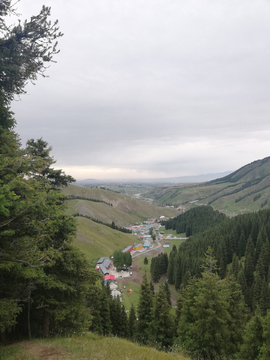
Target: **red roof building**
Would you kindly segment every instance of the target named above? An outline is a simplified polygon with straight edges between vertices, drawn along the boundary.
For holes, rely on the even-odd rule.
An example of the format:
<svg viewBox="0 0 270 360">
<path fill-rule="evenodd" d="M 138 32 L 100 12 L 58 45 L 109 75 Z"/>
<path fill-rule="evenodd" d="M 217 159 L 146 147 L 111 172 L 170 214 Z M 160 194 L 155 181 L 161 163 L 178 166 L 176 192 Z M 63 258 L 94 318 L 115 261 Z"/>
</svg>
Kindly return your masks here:
<svg viewBox="0 0 270 360">
<path fill-rule="evenodd" d="M 104 281 L 111 280 L 115 280 L 115 276 L 113 275 L 105 275 L 104 280 Z"/>
</svg>

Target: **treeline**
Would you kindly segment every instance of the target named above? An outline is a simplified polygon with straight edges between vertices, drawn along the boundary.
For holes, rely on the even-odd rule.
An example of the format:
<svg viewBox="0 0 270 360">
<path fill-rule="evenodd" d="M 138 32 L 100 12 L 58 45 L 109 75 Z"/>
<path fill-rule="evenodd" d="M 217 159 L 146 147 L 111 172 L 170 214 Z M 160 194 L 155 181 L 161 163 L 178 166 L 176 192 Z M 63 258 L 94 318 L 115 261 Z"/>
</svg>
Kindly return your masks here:
<svg viewBox="0 0 270 360">
<path fill-rule="evenodd" d="M 222 222 L 226 219 L 225 215 L 217 211 L 214 211 L 212 207 L 208 206 L 200 206 L 189 210 L 183 214 L 179 215 L 176 217 L 167 221 L 162 221 L 162 225 L 165 225 L 166 230 L 171 229 L 176 230 L 176 234 L 186 233 L 186 237 L 190 236 L 203 231 L 209 227 L 218 224 Z"/>
<path fill-rule="evenodd" d="M 160 285 L 159 289 L 155 294 L 153 283 L 148 281 L 145 275 L 141 285 L 139 302 L 136 308 L 132 305 L 127 317 L 124 305 L 120 301 L 119 297 L 112 299 L 109 285 L 104 285 L 92 287 L 93 292 L 92 295 L 91 312 L 93 320 L 89 330 L 99 334 L 108 335 L 112 335 L 126 338 L 139 343 L 157 347 L 163 350 L 165 345 L 167 351 L 172 344 L 174 324 L 173 318 L 170 314 L 170 306 L 168 300 L 170 296 L 168 285 L 164 284 Z M 168 325 L 167 329 L 163 329 L 163 325 Z M 164 319 L 167 322 L 164 324 Z"/>
<path fill-rule="evenodd" d="M 87 198 L 82 196 L 74 195 L 70 195 L 68 196 L 72 199 L 77 199 L 89 201 L 93 202 L 97 202 L 104 203 L 108 205 L 113 207 L 113 204 L 111 203 L 109 203 L 103 200 L 91 198 Z"/>
<path fill-rule="evenodd" d="M 72 216 L 77 217 L 84 217 L 91 220 L 92 221 L 96 222 L 109 227 L 113 229 L 124 233 L 128 233 L 131 234 L 132 232 L 133 231 L 122 227 L 117 226 L 113 220 L 111 224 L 109 224 L 101 221 L 101 220 L 91 217 L 87 215 L 85 215 L 78 213 L 76 213 Z"/>
<path fill-rule="evenodd" d="M 269 333 L 270 325 L 270 310 L 265 311 L 263 304 L 258 305 L 253 316 L 246 303 L 241 287 L 232 271 L 223 281 L 218 274 L 218 266 L 217 261 L 213 255 L 213 250 L 209 247 L 200 265 L 201 273 L 199 277 L 193 276 L 189 273 L 181 283 L 175 316 L 171 316 L 169 301 L 165 289 L 167 282 L 160 284 L 159 289 L 163 288 L 162 303 L 159 308 L 153 306 L 157 301 L 161 302 L 158 293 L 151 295 L 150 285 L 142 284 L 141 291 L 147 304 L 151 304 L 152 308 L 145 305 L 145 310 L 141 315 L 147 319 L 143 324 L 146 330 L 143 334 L 143 341 L 150 345 L 156 342 L 168 351 L 178 349 L 192 359 L 203 359 L 207 360 L 222 359 L 263 360 L 269 359 L 270 349 Z M 174 246 L 172 253 L 177 254 L 177 250 Z M 155 325 L 157 331 L 152 330 Z"/>
<path fill-rule="evenodd" d="M 151 268 L 150 266 L 151 277 L 153 281 L 154 282 L 158 282 L 160 279 L 161 275 L 167 273 L 168 263 L 168 257 L 167 253 L 160 253 L 157 257 L 153 257 L 151 261 Z"/>
<path fill-rule="evenodd" d="M 179 289 L 182 283 L 186 283 L 191 277 L 200 277 L 202 270 L 200 265 L 205 252 L 208 246 L 212 247 L 216 258 L 218 262 L 218 274 L 222 279 L 229 274 L 234 275 L 240 285 L 247 305 L 254 314 L 259 305 L 265 315 L 270 306 L 269 282 L 270 276 L 269 270 L 270 262 L 270 251 L 269 247 L 270 225 L 270 210 L 262 210 L 256 213 L 241 215 L 234 218 L 225 220 L 220 224 L 194 236 L 181 245 L 178 250 L 173 249 L 169 256 L 168 273 L 168 282 L 175 285 L 176 289 Z"/>
</svg>

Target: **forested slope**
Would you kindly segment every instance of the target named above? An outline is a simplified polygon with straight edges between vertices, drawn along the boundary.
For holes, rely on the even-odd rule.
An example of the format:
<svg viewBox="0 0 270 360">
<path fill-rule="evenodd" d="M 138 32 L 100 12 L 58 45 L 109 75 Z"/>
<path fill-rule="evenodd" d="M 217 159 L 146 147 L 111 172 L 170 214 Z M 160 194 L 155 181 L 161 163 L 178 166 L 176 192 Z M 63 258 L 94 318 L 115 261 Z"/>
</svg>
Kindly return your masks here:
<svg viewBox="0 0 270 360">
<path fill-rule="evenodd" d="M 168 279 L 170 283 L 174 283 L 178 289 L 186 277 L 198 276 L 202 273 L 201 263 L 208 246 L 211 246 L 214 255 L 218 262 L 218 272 L 222 279 L 229 274 L 233 274 L 238 281 L 242 288 L 247 304 L 253 312 L 264 296 L 264 291 L 269 292 L 268 284 L 270 275 L 269 271 L 270 261 L 270 250 L 269 246 L 270 230 L 270 210 L 261 210 L 258 212 L 249 214 L 239 215 L 235 218 L 227 219 L 215 226 L 209 227 L 204 231 L 191 236 L 190 239 L 181 245 L 176 253 L 171 253 L 168 269 Z M 264 305 L 264 313 L 270 306 L 270 297 Z"/>
<path fill-rule="evenodd" d="M 213 210 L 213 208 L 209 206 L 202 206 L 191 209 L 183 214 L 181 214 L 174 218 L 167 221 L 162 222 L 162 224 L 165 224 L 165 228 L 175 230 L 177 234 L 185 233 L 187 237 L 196 234 L 205 230 L 209 227 L 212 227 L 220 223 L 226 219 L 226 216 L 223 214 Z"/>
<path fill-rule="evenodd" d="M 193 216 L 199 208 L 195 208 L 180 216 L 174 223 L 170 220 L 167 224 L 175 225 L 180 221 L 179 226 L 185 226 L 186 221 L 192 219 L 193 228 L 198 228 L 205 217 L 209 219 L 206 229 L 191 236 L 177 248 L 174 245 L 168 259 L 162 254 L 152 259 L 151 266 L 152 281 L 158 281 L 161 275 L 166 273 L 168 284 L 174 284 L 180 293 L 177 303 L 176 322 L 178 331 L 175 342 L 185 349 L 191 358 L 206 359 L 218 359 L 265 360 L 269 359 L 270 349 L 269 335 L 270 323 L 270 248 L 269 244 L 270 230 L 270 210 L 261 210 L 257 212 L 223 219 L 217 224 L 214 211 L 212 225 L 206 208 L 201 207 L 201 216 Z"/>
</svg>

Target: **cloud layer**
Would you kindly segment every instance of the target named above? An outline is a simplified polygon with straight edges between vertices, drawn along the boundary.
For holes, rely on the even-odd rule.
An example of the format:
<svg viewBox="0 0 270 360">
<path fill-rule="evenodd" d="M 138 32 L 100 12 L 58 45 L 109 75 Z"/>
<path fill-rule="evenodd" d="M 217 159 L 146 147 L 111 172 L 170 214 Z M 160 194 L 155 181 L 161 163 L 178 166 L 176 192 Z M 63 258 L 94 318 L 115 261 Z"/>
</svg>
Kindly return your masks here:
<svg viewBox="0 0 270 360">
<path fill-rule="evenodd" d="M 52 19 L 58 19 L 64 37 L 59 40 L 60 54 L 56 56 L 57 64 L 52 64 L 48 71 L 49 78 L 39 79 L 36 86 L 29 84 L 26 95 L 12 105 L 18 124 L 17 130 L 24 144 L 27 139 L 43 137 L 52 146 L 57 165 L 77 178 L 130 178 L 179 176 L 233 170 L 250 162 L 269 155 L 270 73 L 270 2 L 261 0 L 203 0 L 146 0 L 80 0 L 76 1 L 50 0 L 45 4 L 52 7 Z M 38 12 L 44 1 L 22 0 L 17 6 L 24 19 Z"/>
</svg>

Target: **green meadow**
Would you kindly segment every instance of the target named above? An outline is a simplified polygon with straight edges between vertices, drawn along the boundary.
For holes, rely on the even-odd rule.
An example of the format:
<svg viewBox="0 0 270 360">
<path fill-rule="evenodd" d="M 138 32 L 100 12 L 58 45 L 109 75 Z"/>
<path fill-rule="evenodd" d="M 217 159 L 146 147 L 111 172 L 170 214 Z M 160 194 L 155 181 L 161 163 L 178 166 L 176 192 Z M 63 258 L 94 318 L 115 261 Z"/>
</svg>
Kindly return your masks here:
<svg viewBox="0 0 270 360">
<path fill-rule="evenodd" d="M 16 344 L 5 346 L 0 346 L 0 360 L 37 360 L 41 359 L 62 360 L 138 360 L 186 360 L 187 358 L 177 353 L 171 353 L 161 352 L 153 348 L 139 345 L 130 341 L 114 337 L 105 337 L 90 333 L 86 333 L 81 335 L 75 335 L 68 337 L 58 337 L 44 340 L 24 341 Z"/>
<path fill-rule="evenodd" d="M 133 235 L 120 232 L 113 229 L 109 227 L 93 221 L 89 219 L 82 217 L 76 217 L 76 221 L 78 226 L 76 239 L 75 237 L 74 241 L 74 245 L 78 247 L 81 251 L 85 253 L 87 259 L 90 263 L 94 265 L 99 258 L 103 256 L 111 256 L 115 250 L 120 250 L 124 249 L 127 245 L 133 245 L 135 238 Z"/>
</svg>

